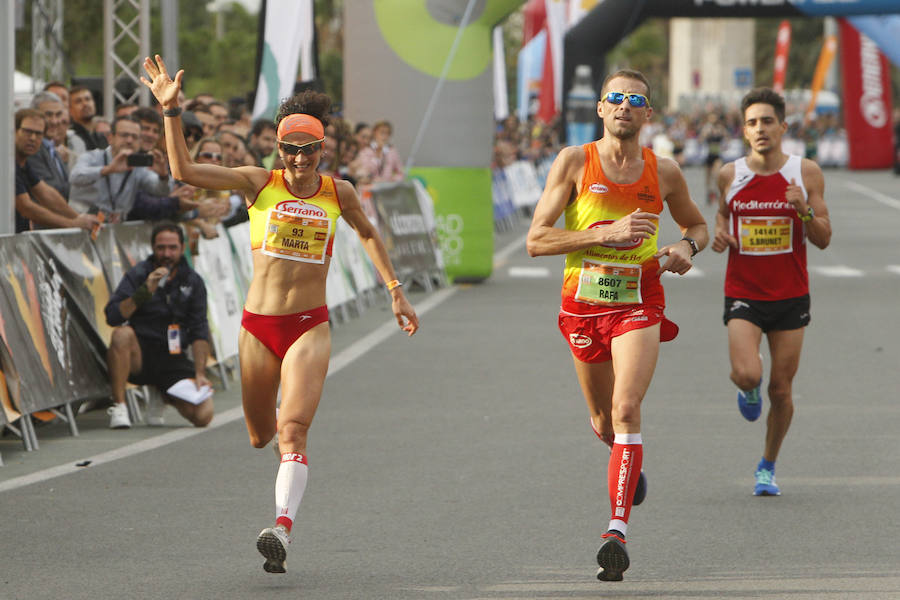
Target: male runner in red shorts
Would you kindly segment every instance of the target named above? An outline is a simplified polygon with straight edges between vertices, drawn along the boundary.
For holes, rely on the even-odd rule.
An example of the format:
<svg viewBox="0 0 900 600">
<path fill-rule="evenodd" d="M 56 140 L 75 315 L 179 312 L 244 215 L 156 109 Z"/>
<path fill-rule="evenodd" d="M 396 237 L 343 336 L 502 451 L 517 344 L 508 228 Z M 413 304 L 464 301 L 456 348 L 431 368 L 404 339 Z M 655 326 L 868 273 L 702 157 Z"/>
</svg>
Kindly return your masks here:
<svg viewBox="0 0 900 600">
<path fill-rule="evenodd" d="M 554 162 L 528 234 L 527 249 L 531 256 L 567 254 L 559 326 L 569 345 L 595 433 L 612 448 L 608 468 L 608 486 L 612 515 L 597 556 L 600 580 L 619 581 L 630 563 L 624 544 L 629 514 L 641 474 L 642 450 L 640 407 L 656 366 L 660 342 L 673 339 L 679 329 L 663 315 L 665 301 L 659 275 L 666 270 L 683 275 L 692 267 L 692 257 L 709 242 L 705 220 L 690 196 L 682 173 L 675 161 L 658 157 L 638 144 L 639 129 L 650 119 L 649 82 L 637 71 L 623 70 L 610 75 L 604 83 L 597 110 L 606 131 L 604 138 L 588 144 L 564 148 Z M 684 239 L 658 249 L 658 224 L 664 201 L 681 230 Z M 565 230 L 554 226 L 564 212 L 566 220 Z M 667 257 L 662 267 L 658 259 Z"/>
<path fill-rule="evenodd" d="M 712 248 L 717 252 L 729 251 L 725 283 L 725 304 L 724 321 L 727 326 L 731 364 L 731 379 L 739 389 L 737 397 L 740 411 L 748 421 L 755 421 L 761 414 L 762 363 L 759 348 L 763 332 L 767 336 L 772 362 L 768 391 L 771 406 L 768 414 L 764 453 L 757 467 L 754 496 L 781 495 L 775 480 L 775 461 L 790 424 L 793 412 L 792 381 L 798 369 L 804 331 L 810 320 L 810 304 L 805 239 L 822 249 L 828 246 L 831 236 L 831 226 L 824 198 L 824 179 L 821 169 L 813 160 L 785 154 L 781 147 L 781 138 L 787 129 L 784 98 L 769 88 L 758 88 L 743 97 L 741 106 L 744 119 L 743 133 L 750 146 L 749 155 L 722 167 L 718 179 L 720 199 Z"/>
</svg>

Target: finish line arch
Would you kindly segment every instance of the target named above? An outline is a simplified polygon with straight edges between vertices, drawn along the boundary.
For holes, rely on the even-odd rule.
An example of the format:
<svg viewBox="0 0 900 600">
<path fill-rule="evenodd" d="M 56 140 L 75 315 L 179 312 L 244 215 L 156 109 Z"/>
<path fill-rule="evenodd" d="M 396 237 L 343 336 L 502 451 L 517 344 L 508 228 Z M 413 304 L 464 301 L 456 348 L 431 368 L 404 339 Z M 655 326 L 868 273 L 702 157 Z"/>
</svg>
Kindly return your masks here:
<svg viewBox="0 0 900 600">
<path fill-rule="evenodd" d="M 647 18 L 744 18 L 852 16 L 857 15 L 879 15 L 900 14 L 900 4 L 895 0 L 848 0 L 838 3 L 831 0 L 602 0 L 599 4 L 566 33 L 564 41 L 563 91 L 571 89 L 575 66 L 588 64 L 595 75 L 594 86 L 598 98 L 606 69 L 604 56 Z M 562 114 L 565 118 L 565 92 L 562 96 L 563 107 Z M 850 140 L 852 150 L 854 140 L 851 135 Z M 859 145 L 866 143 L 858 140 Z"/>
</svg>

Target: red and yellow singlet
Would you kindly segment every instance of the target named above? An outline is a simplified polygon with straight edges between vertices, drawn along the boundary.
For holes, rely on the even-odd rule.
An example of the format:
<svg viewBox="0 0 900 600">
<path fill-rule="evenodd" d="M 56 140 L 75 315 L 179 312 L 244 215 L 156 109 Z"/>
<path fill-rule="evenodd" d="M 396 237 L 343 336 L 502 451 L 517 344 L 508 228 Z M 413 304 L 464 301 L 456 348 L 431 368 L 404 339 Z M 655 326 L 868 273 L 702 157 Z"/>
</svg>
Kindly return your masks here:
<svg viewBox="0 0 900 600">
<path fill-rule="evenodd" d="M 323 264 L 326 256 L 331 256 L 336 224 L 342 211 L 333 178 L 329 176 L 321 176 L 318 190 L 309 197 L 295 196 L 287 187 L 282 170 L 273 170 L 265 186 L 261 189 L 253 203 L 248 209 L 250 223 L 251 249 L 260 249 L 263 253 L 274 257 L 304 262 Z"/>
<path fill-rule="evenodd" d="M 655 258 L 659 227 L 649 239 L 636 239 L 630 242 L 595 246 L 567 254 L 562 292 L 562 312 L 578 315 L 588 315 L 632 308 L 640 303 L 664 308 L 664 292 L 658 276 L 659 261 Z M 584 230 L 608 224 L 631 213 L 636 209 L 646 212 L 661 214 L 663 206 L 659 185 L 656 156 L 649 148 L 643 148 L 644 171 L 636 182 L 623 185 L 612 182 L 604 176 L 595 142 L 584 146 L 586 156 L 582 184 L 577 196 L 565 209 L 566 228 L 570 230 Z"/>
</svg>

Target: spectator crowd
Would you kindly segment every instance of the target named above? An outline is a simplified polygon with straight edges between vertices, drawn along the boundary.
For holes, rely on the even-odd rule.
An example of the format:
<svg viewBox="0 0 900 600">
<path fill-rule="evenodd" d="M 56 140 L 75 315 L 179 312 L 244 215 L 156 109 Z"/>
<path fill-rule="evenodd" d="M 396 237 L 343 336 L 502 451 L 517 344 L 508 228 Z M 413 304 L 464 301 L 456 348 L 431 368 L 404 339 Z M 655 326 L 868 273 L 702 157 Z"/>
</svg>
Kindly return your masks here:
<svg viewBox="0 0 900 600">
<path fill-rule="evenodd" d="M 94 232 L 105 223 L 171 220 L 184 222 L 193 252 L 199 237 L 215 237 L 217 224 L 232 225 L 248 219 L 244 199 L 239 194 L 197 189 L 173 179 L 169 171 L 160 106 L 144 107 L 129 103 L 116 105 L 112 121 L 98 115 L 92 90 L 82 86 L 69 87 L 60 82 L 51 82 L 33 97 L 29 107 L 15 112 L 15 232 L 37 229 L 75 227 Z M 205 92 L 183 100 L 182 125 L 194 161 L 230 166 L 254 165 L 280 169 L 275 123 L 267 119 L 252 120 L 247 101 L 240 97 L 224 102 Z M 353 123 L 337 114 L 326 128 L 325 151 L 320 166 L 320 173 L 362 184 L 402 180 L 405 175 L 401 158 L 391 143 L 393 128 L 390 122 Z"/>
</svg>

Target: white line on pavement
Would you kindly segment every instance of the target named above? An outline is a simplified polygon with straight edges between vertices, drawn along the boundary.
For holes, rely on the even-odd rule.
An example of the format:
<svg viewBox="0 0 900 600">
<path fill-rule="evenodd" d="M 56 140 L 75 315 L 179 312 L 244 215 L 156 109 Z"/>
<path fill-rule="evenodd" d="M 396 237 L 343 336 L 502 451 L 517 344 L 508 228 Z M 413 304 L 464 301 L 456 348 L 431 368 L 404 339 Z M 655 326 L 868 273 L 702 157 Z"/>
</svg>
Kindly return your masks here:
<svg viewBox="0 0 900 600">
<path fill-rule="evenodd" d="M 679 275 L 673 272 L 669 271 L 662 272 L 664 277 L 671 278 L 700 278 L 705 276 L 704 271 L 697 267 L 693 267 L 683 275 Z"/>
<path fill-rule="evenodd" d="M 862 277 L 865 273 L 861 270 L 844 265 L 832 265 L 828 266 L 813 266 L 808 269 L 820 275 L 830 277 Z"/>
<path fill-rule="evenodd" d="M 900 275 L 900 265 L 888 265 L 884 268 L 888 271 L 895 274 Z"/>
<path fill-rule="evenodd" d="M 132 456 L 204 433 L 243 418 L 242 406 L 237 406 L 214 416 L 212 422 L 205 428 L 184 428 L 158 435 L 83 459 L 90 462 L 91 467 Z M 332 358 L 329 365 L 328 377 L 334 375 L 389 337 L 398 333 L 399 329 L 396 321 L 389 321 L 358 340 Z M 74 464 L 79 460 L 48 468 L 25 475 L 0 482 L 0 492 L 19 488 L 83 470 Z M 456 287 L 448 287 L 433 293 L 415 308 L 420 317 L 438 306 L 452 296 L 460 288 Z M 496 253 L 494 257 L 494 264 L 505 259 L 525 243 L 524 235 Z"/>
<path fill-rule="evenodd" d="M 892 208 L 900 210 L 900 200 L 894 198 L 859 183 L 851 181 L 844 181 L 845 187 L 869 197 L 874 200 Z"/>
<path fill-rule="evenodd" d="M 528 267 L 516 266 L 509 268 L 508 273 L 509 277 L 522 278 L 546 278 L 550 277 L 550 269 L 545 267 Z"/>
</svg>

